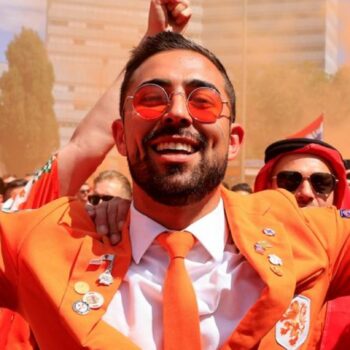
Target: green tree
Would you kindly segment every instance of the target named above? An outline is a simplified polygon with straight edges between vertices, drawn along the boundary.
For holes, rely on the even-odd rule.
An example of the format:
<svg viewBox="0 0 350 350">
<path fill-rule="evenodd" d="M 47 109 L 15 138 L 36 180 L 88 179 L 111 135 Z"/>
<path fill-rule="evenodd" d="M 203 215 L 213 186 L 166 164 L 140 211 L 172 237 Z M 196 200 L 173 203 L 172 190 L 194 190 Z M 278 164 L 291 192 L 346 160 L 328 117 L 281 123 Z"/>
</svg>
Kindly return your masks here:
<svg viewBox="0 0 350 350">
<path fill-rule="evenodd" d="M 58 147 L 58 126 L 53 108 L 53 97 L 52 92 L 54 81 L 53 67 L 48 58 L 46 50 L 38 34 L 32 30 L 23 28 L 20 34 L 9 44 L 6 54 L 9 69 L 0 77 L 0 137 L 1 143 L 0 156 L 8 171 L 21 176 L 27 172 L 31 172 L 45 161 L 50 153 Z"/>
</svg>

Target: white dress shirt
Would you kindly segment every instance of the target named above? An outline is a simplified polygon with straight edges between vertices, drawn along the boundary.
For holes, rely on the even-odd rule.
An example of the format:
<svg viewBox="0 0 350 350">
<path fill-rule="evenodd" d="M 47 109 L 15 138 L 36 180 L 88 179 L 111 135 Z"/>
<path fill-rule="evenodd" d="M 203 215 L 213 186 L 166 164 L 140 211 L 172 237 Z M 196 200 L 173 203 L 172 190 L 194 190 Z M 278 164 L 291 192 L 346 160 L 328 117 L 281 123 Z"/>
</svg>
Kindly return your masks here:
<svg viewBox="0 0 350 350">
<path fill-rule="evenodd" d="M 203 349 L 208 350 L 218 349 L 228 338 L 248 310 L 257 300 L 264 286 L 263 282 L 245 259 L 228 239 L 229 234 L 222 199 L 217 207 L 211 212 L 183 230 L 193 233 L 198 241 L 185 259 L 185 266 L 192 280 L 198 304 Z M 104 316 L 103 320 L 129 338 L 143 350 L 149 350 L 162 349 L 162 287 L 169 260 L 166 251 L 153 240 L 161 233 L 165 231 L 171 231 L 137 211 L 132 204 L 131 208 L 130 235 L 133 260 L 120 288 L 112 299 Z"/>
</svg>

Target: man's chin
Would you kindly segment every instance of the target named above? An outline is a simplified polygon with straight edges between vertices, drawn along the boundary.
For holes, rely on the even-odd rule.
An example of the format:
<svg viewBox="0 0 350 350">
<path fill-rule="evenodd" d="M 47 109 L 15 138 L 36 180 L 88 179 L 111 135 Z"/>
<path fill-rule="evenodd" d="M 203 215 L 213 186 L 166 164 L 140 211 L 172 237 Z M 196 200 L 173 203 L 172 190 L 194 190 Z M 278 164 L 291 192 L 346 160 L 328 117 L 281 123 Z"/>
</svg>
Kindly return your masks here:
<svg viewBox="0 0 350 350">
<path fill-rule="evenodd" d="M 183 206 L 199 202 L 215 189 L 221 182 L 224 176 L 227 164 L 226 158 L 222 160 L 218 159 L 214 165 L 209 162 L 204 160 L 196 166 L 192 166 L 180 164 L 175 164 L 165 167 L 156 165 L 148 164 L 144 162 L 137 164 L 129 164 L 130 172 L 134 182 L 146 193 L 157 202 L 170 206 Z"/>
</svg>

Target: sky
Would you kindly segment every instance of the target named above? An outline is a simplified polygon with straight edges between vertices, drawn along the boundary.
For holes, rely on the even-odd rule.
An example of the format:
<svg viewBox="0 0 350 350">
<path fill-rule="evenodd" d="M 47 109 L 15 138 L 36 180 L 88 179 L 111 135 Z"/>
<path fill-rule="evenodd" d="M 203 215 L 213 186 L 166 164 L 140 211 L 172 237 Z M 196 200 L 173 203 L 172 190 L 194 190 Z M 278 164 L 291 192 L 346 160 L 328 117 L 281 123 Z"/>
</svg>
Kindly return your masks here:
<svg viewBox="0 0 350 350">
<path fill-rule="evenodd" d="M 0 62 L 6 61 L 5 52 L 8 44 L 13 38 L 15 34 L 20 32 L 22 26 L 31 28 L 37 31 L 44 40 L 46 21 L 46 0 L 0 0 Z"/>
<path fill-rule="evenodd" d="M 45 35 L 46 17 L 46 0 L 0 0 L 0 62 L 6 62 L 5 53 L 8 44 L 12 39 L 15 34 L 20 32 L 22 26 L 31 28 L 37 31 L 43 39 Z M 342 42 L 339 60 L 342 64 L 345 60 L 350 63 L 350 0 L 338 0 L 343 9 L 339 12 L 342 16 L 342 20 L 340 24 L 340 37 Z M 249 0 L 253 2 L 257 0 Z"/>
</svg>

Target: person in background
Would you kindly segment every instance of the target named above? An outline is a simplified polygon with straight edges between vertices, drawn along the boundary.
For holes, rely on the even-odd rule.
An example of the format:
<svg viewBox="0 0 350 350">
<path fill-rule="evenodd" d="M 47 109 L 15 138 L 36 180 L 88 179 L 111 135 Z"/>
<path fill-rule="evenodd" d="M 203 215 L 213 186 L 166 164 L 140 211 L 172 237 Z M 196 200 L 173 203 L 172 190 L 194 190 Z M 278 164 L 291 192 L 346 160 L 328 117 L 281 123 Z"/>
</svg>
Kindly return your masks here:
<svg viewBox="0 0 350 350">
<path fill-rule="evenodd" d="M 245 183 L 238 183 L 232 186 L 230 190 L 238 193 L 244 195 L 248 195 L 253 193 L 251 186 L 247 183 L 243 182 Z"/>
<path fill-rule="evenodd" d="M 270 189 L 283 188 L 293 193 L 300 207 L 327 207 L 333 205 L 339 209 L 350 208 L 350 191 L 346 181 L 346 172 L 341 154 L 335 147 L 323 141 L 304 138 L 294 138 L 277 141 L 268 146 L 265 151 L 265 164 L 257 175 L 254 188 L 255 192 Z M 327 305 L 324 325 L 320 324 L 320 330 L 323 334 L 321 344 L 322 350 L 343 350 L 350 349 L 350 336 L 346 331 L 350 326 L 350 297 L 343 297 L 330 301 Z"/>
<path fill-rule="evenodd" d="M 19 179 L 16 179 L 6 183 L 5 187 L 4 196 L 4 200 L 5 202 L 10 199 L 13 199 L 22 192 L 28 181 L 26 179 L 22 178 L 17 178 Z"/>
<path fill-rule="evenodd" d="M 283 188 L 293 193 L 299 206 L 302 207 L 325 207 L 334 205 L 338 208 L 350 208 L 350 191 L 347 185 L 346 178 L 346 173 L 342 157 L 339 151 L 331 145 L 323 141 L 305 138 L 296 138 L 277 141 L 268 146 L 265 151 L 265 164 L 260 170 L 256 177 L 254 185 L 254 192 L 269 189 Z"/>
<path fill-rule="evenodd" d="M 132 189 L 129 180 L 121 173 L 117 171 L 113 170 L 107 170 L 100 173 L 93 181 L 93 188 L 92 193 L 88 195 L 88 202 L 93 205 L 97 205 L 102 201 L 106 201 L 110 200 L 114 197 L 117 197 L 129 200 L 131 199 Z"/>
<path fill-rule="evenodd" d="M 86 204 L 88 201 L 88 196 L 91 192 L 91 190 L 90 186 L 86 181 L 80 188 L 76 195 L 77 199 L 78 199 L 84 204 Z"/>
<path fill-rule="evenodd" d="M 7 205 L 7 211 L 13 211 L 38 208 L 49 202 L 62 196 L 75 196 L 80 187 L 95 170 L 113 146 L 115 145 L 111 130 L 112 122 L 119 117 L 116 108 L 116 102 L 118 98 L 120 82 L 118 77 L 102 96 L 88 114 L 79 124 L 68 144 L 51 157 L 45 165 L 37 171 L 32 179 L 25 187 L 25 191 Z M 187 0 L 151 0 L 148 17 L 148 26 L 144 38 L 164 30 L 171 30 L 182 32 L 185 28 L 191 16 L 191 8 Z M 19 315 L 10 310 L 0 309 L 0 349 L 10 350 L 15 349 L 27 349 L 36 348 L 36 344 L 28 327 Z M 109 224 L 112 240 L 115 244 L 119 239 L 119 229 L 124 219 L 123 211 L 118 211 L 121 213 L 120 220 L 116 220 Z M 105 221 L 97 222 L 100 233 L 106 233 Z M 93 211 L 91 215 L 98 220 L 99 216 Z M 105 213 L 100 210 L 103 206 L 98 206 L 103 218 Z"/>
</svg>

